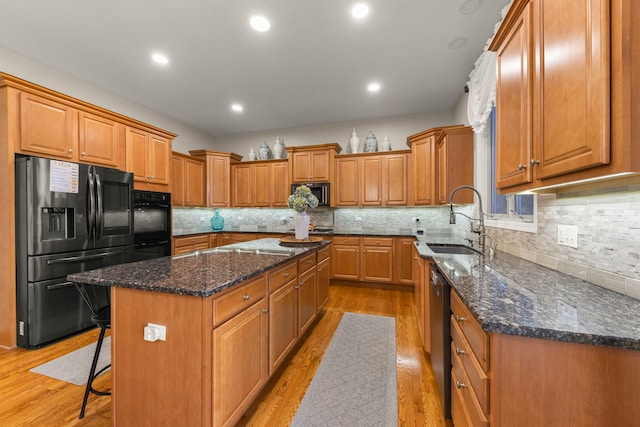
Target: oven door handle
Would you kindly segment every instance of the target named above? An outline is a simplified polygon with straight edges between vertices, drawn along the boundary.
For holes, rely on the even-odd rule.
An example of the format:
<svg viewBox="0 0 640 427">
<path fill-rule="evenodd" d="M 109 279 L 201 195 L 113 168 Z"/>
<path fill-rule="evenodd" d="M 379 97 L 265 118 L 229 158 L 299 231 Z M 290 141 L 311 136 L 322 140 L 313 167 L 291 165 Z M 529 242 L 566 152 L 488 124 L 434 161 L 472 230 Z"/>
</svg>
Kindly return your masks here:
<svg viewBox="0 0 640 427">
<path fill-rule="evenodd" d="M 136 246 L 137 247 L 156 246 L 163 245 L 171 242 L 168 240 L 163 240 L 165 241 L 151 242 L 147 242 L 137 243 Z"/>
</svg>

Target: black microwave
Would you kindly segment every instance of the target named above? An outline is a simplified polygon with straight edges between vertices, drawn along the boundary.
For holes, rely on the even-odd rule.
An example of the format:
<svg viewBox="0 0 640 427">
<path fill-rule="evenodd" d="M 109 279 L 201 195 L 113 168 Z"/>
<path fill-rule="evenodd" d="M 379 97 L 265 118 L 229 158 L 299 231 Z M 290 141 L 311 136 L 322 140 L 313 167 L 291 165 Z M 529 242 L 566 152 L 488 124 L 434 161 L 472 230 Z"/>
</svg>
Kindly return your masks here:
<svg viewBox="0 0 640 427">
<path fill-rule="evenodd" d="M 291 185 L 291 193 L 293 194 L 297 187 L 304 185 L 308 187 L 311 191 L 313 195 L 317 197 L 319 202 L 318 206 L 330 207 L 330 184 L 326 182 L 323 183 L 295 183 Z"/>
</svg>

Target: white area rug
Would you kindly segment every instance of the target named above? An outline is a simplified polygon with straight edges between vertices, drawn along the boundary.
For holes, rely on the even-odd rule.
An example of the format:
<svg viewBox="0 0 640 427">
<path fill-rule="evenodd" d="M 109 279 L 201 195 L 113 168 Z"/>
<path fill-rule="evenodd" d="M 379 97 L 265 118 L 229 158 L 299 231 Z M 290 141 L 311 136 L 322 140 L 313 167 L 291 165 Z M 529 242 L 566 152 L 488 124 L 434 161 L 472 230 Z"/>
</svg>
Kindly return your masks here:
<svg viewBox="0 0 640 427">
<path fill-rule="evenodd" d="M 386 427 L 397 426 L 397 385 L 396 360 L 395 318 L 351 313 L 345 313 L 306 393 L 291 426 L 295 427 L 322 426 L 382 426 Z"/>
<path fill-rule="evenodd" d="M 38 366 L 30 370 L 30 371 L 77 385 L 85 385 L 87 381 L 97 343 L 93 343 L 44 364 Z M 110 364 L 111 336 L 104 338 L 97 365 L 96 372 Z"/>
</svg>

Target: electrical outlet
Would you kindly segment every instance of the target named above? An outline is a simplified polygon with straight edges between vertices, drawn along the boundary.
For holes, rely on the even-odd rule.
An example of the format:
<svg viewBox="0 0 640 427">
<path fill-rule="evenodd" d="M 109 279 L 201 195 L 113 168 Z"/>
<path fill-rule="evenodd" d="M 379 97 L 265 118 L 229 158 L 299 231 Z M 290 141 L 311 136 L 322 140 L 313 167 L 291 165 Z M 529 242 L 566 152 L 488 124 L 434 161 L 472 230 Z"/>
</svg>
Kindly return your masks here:
<svg viewBox="0 0 640 427">
<path fill-rule="evenodd" d="M 360 216 L 356 216 L 355 219 L 356 222 L 362 222 L 362 217 Z"/>
<path fill-rule="evenodd" d="M 167 326 L 149 323 L 144 328 L 144 340 L 147 341 L 154 342 L 159 340 L 162 341 L 166 341 L 166 327 Z"/>
<path fill-rule="evenodd" d="M 421 222 L 420 221 L 420 219 L 416 217 L 414 217 L 413 219 L 412 217 L 412 222 L 417 223 Z"/>
<path fill-rule="evenodd" d="M 558 244 L 561 245 L 571 247 L 577 249 L 578 245 L 578 227 L 574 225 L 558 225 Z"/>
</svg>

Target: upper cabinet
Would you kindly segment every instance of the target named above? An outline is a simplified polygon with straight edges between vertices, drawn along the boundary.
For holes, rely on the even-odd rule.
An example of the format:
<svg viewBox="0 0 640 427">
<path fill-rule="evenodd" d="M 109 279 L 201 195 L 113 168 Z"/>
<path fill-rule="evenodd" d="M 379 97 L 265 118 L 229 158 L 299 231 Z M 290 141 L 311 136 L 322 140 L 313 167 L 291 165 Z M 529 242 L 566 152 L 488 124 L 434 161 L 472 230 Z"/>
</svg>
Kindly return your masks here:
<svg viewBox="0 0 640 427">
<path fill-rule="evenodd" d="M 341 152 L 341 147 L 336 143 L 320 145 L 291 147 L 285 147 L 288 153 L 291 182 L 295 183 L 324 182 L 331 182 L 333 177 L 333 171 L 335 154 Z"/>
<path fill-rule="evenodd" d="M 640 172 L 640 147 L 632 145 L 632 136 L 639 121 L 638 107 L 632 102 L 640 94 L 638 57 L 640 32 L 631 25 L 640 17 L 638 5 L 631 0 L 581 0 L 571 3 L 571 8 L 562 2 L 515 0 L 490 47 L 498 54 L 496 179 L 498 188 L 508 191 L 520 191 L 625 172 Z"/>
<path fill-rule="evenodd" d="M 410 158 L 409 185 L 412 205 L 433 205 L 449 203 L 449 196 L 454 189 L 461 185 L 473 185 L 474 165 L 473 138 L 473 130 L 469 127 L 460 125 L 430 129 L 408 137 L 407 144 L 412 148 Z M 464 192 L 456 195 L 455 203 L 473 203 L 473 192 Z"/>
<path fill-rule="evenodd" d="M 71 161 L 87 163 L 116 168 L 124 169 L 124 142 L 122 136 L 122 125 L 115 121 L 104 116 L 80 110 L 52 97 L 43 96 L 23 91 L 19 93 L 19 113 L 20 121 L 19 146 L 16 151 L 26 154 L 32 154 Z"/>
<path fill-rule="evenodd" d="M 407 161 L 409 150 L 405 151 L 386 154 L 372 153 L 343 155 L 336 157 L 334 196 L 334 203 L 336 207 L 345 206 L 401 206 L 407 204 Z"/>
<path fill-rule="evenodd" d="M 206 165 L 206 182 L 207 206 L 212 207 L 231 207 L 231 187 L 230 183 L 231 169 L 231 164 L 239 162 L 243 158 L 240 155 L 228 152 L 220 152 L 204 150 L 189 151 L 192 156 L 199 158 L 205 161 Z"/>
<path fill-rule="evenodd" d="M 232 206 L 237 207 L 288 207 L 287 199 L 289 195 L 288 164 L 287 160 L 265 160 L 267 161 L 243 162 L 231 165 L 231 180 Z"/>
<path fill-rule="evenodd" d="M 173 152 L 171 165 L 171 183 L 172 205 L 177 206 L 202 207 L 206 207 L 206 193 L 205 189 L 206 171 L 206 166 L 204 160 L 185 155 L 177 152 Z"/>
<path fill-rule="evenodd" d="M 125 134 L 126 148 L 126 170 L 133 173 L 134 177 L 134 187 L 137 189 L 155 191 L 166 191 L 170 181 L 171 140 L 148 131 L 127 125 Z"/>
</svg>

